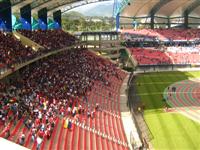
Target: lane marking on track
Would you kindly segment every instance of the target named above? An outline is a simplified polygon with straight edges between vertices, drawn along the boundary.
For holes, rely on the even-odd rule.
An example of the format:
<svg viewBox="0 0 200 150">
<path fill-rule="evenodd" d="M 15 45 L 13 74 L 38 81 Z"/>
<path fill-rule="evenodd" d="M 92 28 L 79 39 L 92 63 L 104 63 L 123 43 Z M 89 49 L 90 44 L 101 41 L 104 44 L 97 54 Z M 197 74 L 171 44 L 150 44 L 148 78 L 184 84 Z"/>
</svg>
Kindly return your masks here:
<svg viewBox="0 0 200 150">
<path fill-rule="evenodd" d="M 166 99 L 167 97 L 167 101 L 166 101 L 172 108 L 176 110 L 176 112 L 180 113 L 185 116 L 195 121 L 200 123 L 200 98 L 197 96 L 200 95 L 200 84 L 198 79 L 196 80 L 194 79 L 193 81 L 189 80 L 186 80 L 180 81 L 170 85 L 170 87 L 174 86 L 177 88 L 177 92 L 174 92 L 168 91 L 168 87 L 167 89 L 166 87 L 163 93 L 163 97 Z M 172 93 L 172 96 L 169 96 L 170 93 Z M 196 81 L 198 82 L 193 82 Z"/>
</svg>

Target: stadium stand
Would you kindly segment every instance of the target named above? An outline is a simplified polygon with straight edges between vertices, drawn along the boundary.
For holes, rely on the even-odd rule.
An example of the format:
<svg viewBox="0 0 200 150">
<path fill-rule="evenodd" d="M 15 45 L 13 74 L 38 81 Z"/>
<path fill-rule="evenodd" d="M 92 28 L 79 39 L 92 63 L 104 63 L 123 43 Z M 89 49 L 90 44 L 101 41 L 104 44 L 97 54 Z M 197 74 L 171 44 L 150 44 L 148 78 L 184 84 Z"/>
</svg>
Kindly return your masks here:
<svg viewBox="0 0 200 150">
<path fill-rule="evenodd" d="M 0 65 L 0 69 L 6 67 L 11 67 L 13 64 L 22 63 L 28 60 L 32 59 L 32 58 L 37 56 L 36 52 L 33 51 L 30 47 L 26 47 L 23 45 L 22 45 L 20 41 L 13 37 L 11 33 L 1 32 L 0 33 Z"/>
<path fill-rule="evenodd" d="M 69 46 L 73 45 L 75 42 L 75 37 L 61 30 L 57 30 L 53 31 L 52 30 L 44 31 L 39 31 L 41 30 L 35 31 L 31 31 L 21 30 L 20 33 L 22 33 L 32 40 L 34 40 L 45 47 L 45 49 L 39 49 L 38 51 L 34 51 L 32 48 L 22 44 L 20 40 L 16 39 L 16 38 L 12 33 L 4 32 L 0 32 L 0 40 L 1 38 L 0 45 L 1 43 L 0 50 L 0 54 L 1 52 L 0 59 L 0 73 L 4 72 L 4 70 L 12 68 L 14 68 L 13 65 L 21 64 L 25 62 L 47 53 L 51 51 L 56 50 Z"/>
<path fill-rule="evenodd" d="M 184 52 L 182 51 L 178 52 L 166 51 L 164 52 L 158 49 L 150 48 L 130 48 L 129 51 L 130 49 L 133 58 L 136 59 L 139 65 L 153 65 L 170 64 L 199 64 L 200 62 L 200 57 L 199 52 Z"/>
<path fill-rule="evenodd" d="M 108 2 L 113 5 L 112 17 L 97 18 L 80 16 L 81 11 L 76 14 L 63 16 L 69 11 L 80 6 L 103 1 L 86 1 L 40 0 L 36 1 L 30 0 L 0 0 L 0 115 L 0 142 L 1 148 L 14 149 L 61 150 L 110 150 L 174 149 L 195 148 L 199 146 L 194 135 L 186 132 L 182 134 L 185 128 L 178 129 L 171 131 L 166 120 L 172 117 L 171 121 L 173 125 L 178 120 L 178 128 L 190 124 L 178 117 L 174 120 L 175 113 L 168 115 L 168 110 L 174 111 L 172 107 L 168 109 L 168 98 L 163 97 L 161 92 L 166 88 L 170 91 L 172 82 L 193 77 L 192 73 L 182 73 L 183 70 L 199 70 L 200 64 L 200 29 L 191 29 L 200 27 L 199 7 L 200 1 L 196 0 L 137 0 L 133 1 L 127 0 Z M 165 75 L 159 71 L 179 71 L 170 75 L 171 79 L 165 80 Z M 148 79 L 139 78 L 144 72 Z M 153 80 L 148 72 L 155 72 Z M 122 70 L 118 66 L 130 72 L 130 74 Z M 168 94 L 176 94 L 176 90 Z M 74 36 L 66 32 L 73 32 Z M 116 62 L 114 64 L 107 57 Z M 109 31 L 96 31 L 104 29 Z M 116 27 L 112 26 L 115 21 Z"/>
<path fill-rule="evenodd" d="M 127 42 L 126 41 L 126 45 L 130 50 L 133 58 L 137 61 L 139 65 L 161 65 L 166 64 L 164 65 L 177 64 L 198 64 L 200 63 L 199 59 L 200 57 L 199 40 L 199 29 L 186 29 L 188 30 L 180 29 L 141 29 L 137 30 L 123 30 L 122 33 L 124 34 L 124 38 Z"/>
<path fill-rule="evenodd" d="M 191 53 L 174 53 L 170 52 L 168 53 L 169 57 L 171 57 L 173 60 L 174 64 L 199 64 L 200 62 L 200 57 L 199 53 L 195 52 Z"/>
<path fill-rule="evenodd" d="M 132 30 L 126 29 L 128 30 L 122 30 L 122 33 L 129 33 L 137 35 L 142 35 L 150 37 L 156 37 L 161 40 L 192 40 L 199 39 L 200 35 L 200 30 L 198 29 L 144 29 Z"/>
<path fill-rule="evenodd" d="M 31 65 L 28 70 L 26 68 L 21 71 L 21 78 L 8 84 L 1 83 L 0 90 L 0 95 L 2 100 L 0 104 L 0 113 L 1 131 L 0 136 L 31 149 L 35 149 L 37 147 L 41 149 L 115 149 L 128 149 L 120 114 L 119 99 L 119 90 L 123 80 L 127 74 L 119 69 L 113 64 L 107 60 L 105 60 L 86 50 L 74 50 L 72 51 L 67 51 L 63 53 L 42 61 L 40 63 Z"/>
<path fill-rule="evenodd" d="M 148 49 L 140 48 L 130 48 L 131 53 L 133 57 L 137 60 L 139 66 L 140 65 L 153 65 L 157 64 L 155 65 L 164 64 L 172 64 L 172 62 L 170 58 L 169 58 L 165 52 L 162 52 L 159 50 L 147 48 Z"/>
<path fill-rule="evenodd" d="M 64 31 L 60 29 L 56 29 L 58 30 L 36 30 L 32 31 L 26 30 L 18 30 L 18 32 L 25 36 L 29 38 L 33 41 L 39 44 L 49 50 L 53 50 L 62 48 L 66 46 L 70 46 L 74 44 L 75 44 L 75 37 Z"/>
</svg>

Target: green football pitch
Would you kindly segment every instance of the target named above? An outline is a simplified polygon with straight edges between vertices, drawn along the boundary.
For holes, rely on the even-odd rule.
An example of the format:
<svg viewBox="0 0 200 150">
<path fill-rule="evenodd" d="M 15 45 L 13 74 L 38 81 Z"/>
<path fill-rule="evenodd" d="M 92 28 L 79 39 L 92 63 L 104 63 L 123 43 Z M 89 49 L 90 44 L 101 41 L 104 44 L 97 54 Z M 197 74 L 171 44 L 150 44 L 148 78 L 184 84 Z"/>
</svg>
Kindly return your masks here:
<svg viewBox="0 0 200 150">
<path fill-rule="evenodd" d="M 163 100 L 163 93 L 164 89 L 175 82 L 192 78 L 200 78 L 200 72 L 163 72 L 159 73 L 154 73 L 138 74 L 136 78 L 137 88 L 137 93 L 140 97 L 142 102 L 145 104 L 144 117 L 147 124 L 153 136 L 151 142 L 154 149 L 159 150 L 188 150 L 192 149 L 196 150 L 200 149 L 200 124 L 178 113 L 174 113 L 166 112 L 163 110 L 165 103 Z"/>
</svg>

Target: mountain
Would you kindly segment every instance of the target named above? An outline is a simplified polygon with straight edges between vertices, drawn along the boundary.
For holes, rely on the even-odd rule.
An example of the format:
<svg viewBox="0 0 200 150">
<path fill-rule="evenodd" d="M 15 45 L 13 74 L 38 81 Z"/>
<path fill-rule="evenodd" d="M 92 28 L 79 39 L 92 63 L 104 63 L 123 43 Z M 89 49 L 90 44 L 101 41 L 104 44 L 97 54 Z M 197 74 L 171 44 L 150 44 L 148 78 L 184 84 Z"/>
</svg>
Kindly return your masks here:
<svg viewBox="0 0 200 150">
<path fill-rule="evenodd" d="M 64 18 L 73 19 L 78 19 L 85 18 L 85 16 L 83 14 L 76 11 L 70 11 L 68 12 L 63 14 L 62 16 L 63 20 Z"/>
</svg>

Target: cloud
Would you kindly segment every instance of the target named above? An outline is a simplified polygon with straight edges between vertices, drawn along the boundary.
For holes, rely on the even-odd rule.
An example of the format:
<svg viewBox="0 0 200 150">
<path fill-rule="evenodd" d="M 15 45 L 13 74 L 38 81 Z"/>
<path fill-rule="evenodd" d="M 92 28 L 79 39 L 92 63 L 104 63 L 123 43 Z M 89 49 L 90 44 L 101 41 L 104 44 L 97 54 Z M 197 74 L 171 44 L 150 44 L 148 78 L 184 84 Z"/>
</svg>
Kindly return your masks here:
<svg viewBox="0 0 200 150">
<path fill-rule="evenodd" d="M 113 1 L 99 2 L 91 4 L 89 4 L 75 8 L 69 11 L 79 11 L 77 12 L 81 13 L 86 16 L 112 16 L 113 11 L 113 7 L 114 1 L 112 0 Z"/>
</svg>

